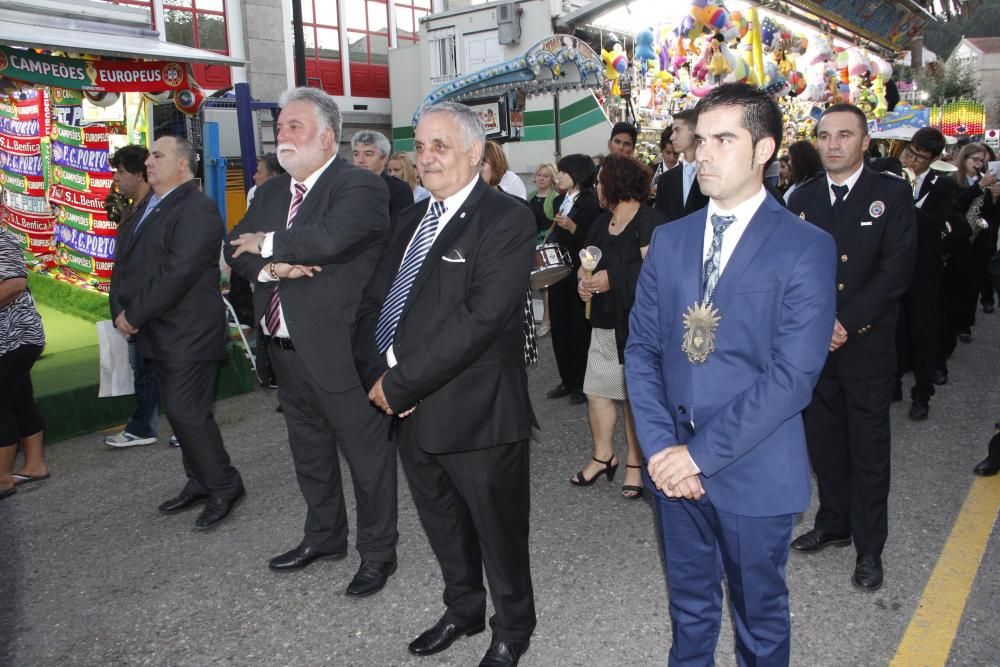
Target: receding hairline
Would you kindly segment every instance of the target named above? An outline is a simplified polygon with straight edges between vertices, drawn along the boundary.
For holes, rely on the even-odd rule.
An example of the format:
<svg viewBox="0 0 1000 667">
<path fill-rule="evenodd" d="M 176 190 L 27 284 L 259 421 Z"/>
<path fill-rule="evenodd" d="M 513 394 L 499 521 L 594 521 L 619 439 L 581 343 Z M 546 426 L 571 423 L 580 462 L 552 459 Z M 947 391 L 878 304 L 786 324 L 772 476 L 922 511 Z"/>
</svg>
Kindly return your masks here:
<svg viewBox="0 0 1000 667">
<path fill-rule="evenodd" d="M 862 123 L 861 118 L 857 114 L 852 111 L 846 110 L 835 110 L 823 114 L 817 122 L 816 125 L 816 134 L 818 135 L 822 123 L 824 119 L 835 115 L 845 115 L 853 117 L 859 127 L 856 128 L 861 136 L 868 136 L 868 131 L 867 122 Z"/>
</svg>

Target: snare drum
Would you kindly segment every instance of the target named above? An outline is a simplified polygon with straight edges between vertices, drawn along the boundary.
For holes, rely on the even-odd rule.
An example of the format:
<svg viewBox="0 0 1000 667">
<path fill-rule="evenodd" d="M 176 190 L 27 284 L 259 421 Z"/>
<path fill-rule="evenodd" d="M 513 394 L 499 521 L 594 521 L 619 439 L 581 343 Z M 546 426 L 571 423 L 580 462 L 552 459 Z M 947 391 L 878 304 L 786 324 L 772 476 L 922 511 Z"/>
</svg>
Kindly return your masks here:
<svg viewBox="0 0 1000 667">
<path fill-rule="evenodd" d="M 532 289 L 542 289 L 550 286 L 563 279 L 572 272 L 572 262 L 568 251 L 558 243 L 546 243 L 537 247 L 535 254 L 535 266 L 530 275 L 530 284 Z"/>
</svg>

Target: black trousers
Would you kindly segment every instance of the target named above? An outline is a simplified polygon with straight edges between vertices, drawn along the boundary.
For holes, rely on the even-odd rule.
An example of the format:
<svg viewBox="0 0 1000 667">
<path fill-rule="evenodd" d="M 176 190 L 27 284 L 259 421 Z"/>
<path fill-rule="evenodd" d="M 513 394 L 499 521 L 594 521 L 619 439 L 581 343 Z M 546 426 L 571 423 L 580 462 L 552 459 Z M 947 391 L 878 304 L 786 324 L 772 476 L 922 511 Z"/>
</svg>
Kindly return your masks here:
<svg viewBox="0 0 1000 667">
<path fill-rule="evenodd" d="M 995 303 L 995 291 L 992 277 L 988 271 L 988 265 L 990 260 L 996 252 L 998 237 L 998 229 L 996 224 L 991 223 L 989 228 L 979 232 L 972 244 L 973 269 L 976 292 L 980 303 L 992 305 Z M 974 316 L 977 304 L 974 297 L 972 306 Z"/>
<path fill-rule="evenodd" d="M 206 494 L 227 500 L 237 496 L 244 490 L 240 474 L 231 464 L 221 433 L 213 415 L 213 408 L 219 365 L 218 361 L 179 361 L 153 360 L 159 391 L 159 397 L 174 433 L 180 441 L 184 468 L 188 479 L 185 491 L 194 494 Z"/>
<path fill-rule="evenodd" d="M 852 536 L 858 553 L 864 555 L 880 555 L 887 538 L 887 502 L 890 485 L 890 429 L 889 408 L 895 377 L 889 376 L 856 378 L 821 377 L 814 391 L 813 399 L 803 415 L 811 464 L 818 483 L 820 506 L 815 519 L 815 529 L 831 534 Z"/>
<path fill-rule="evenodd" d="M 35 362 L 40 357 L 43 347 L 35 345 L 22 345 L 0 356 L 0 447 L 16 446 L 20 439 L 35 434 L 43 429 L 43 420 L 34 398 L 30 372 Z"/>
<path fill-rule="evenodd" d="M 964 242 L 957 246 L 945 265 L 941 276 L 938 341 L 936 355 L 936 367 L 947 373 L 947 360 L 955 350 L 959 333 L 968 331 L 974 323 L 975 300 L 978 289 L 974 279 L 971 248 Z"/>
<path fill-rule="evenodd" d="M 396 447 L 387 437 L 387 418 L 370 403 L 361 385 L 340 393 L 330 393 L 318 386 L 295 350 L 281 348 L 273 341 L 269 347 L 272 365 L 278 381 L 278 397 L 286 421 L 289 443 L 299 486 L 307 505 L 303 542 L 323 551 L 346 551 L 349 534 L 338 451 L 343 453 L 350 469 L 357 508 L 357 527 L 356 546 L 363 560 L 387 562 L 396 560 L 397 528 L 397 484 Z"/>
<path fill-rule="evenodd" d="M 536 623 L 529 559 L 529 519 L 530 507 L 529 446 L 527 441 L 467 452 L 432 455 L 420 449 L 403 420 L 400 424 L 400 456 L 422 524 L 441 567 L 444 580 L 445 619 L 456 624 L 478 623 L 484 618 L 486 604 L 483 576 L 484 565 L 495 613 L 490 622 L 495 639 L 522 642 L 530 638 Z"/>
<path fill-rule="evenodd" d="M 928 400 L 935 393 L 932 378 L 937 358 L 937 340 L 940 318 L 938 311 L 938 303 L 939 279 L 935 275 L 933 280 L 922 280 L 911 285 L 901 300 L 896 335 L 898 367 L 897 377 L 901 378 L 906 371 L 913 369 L 915 383 L 910 395 L 915 399 Z"/>
<path fill-rule="evenodd" d="M 577 292 L 576 274 L 574 273 L 548 288 L 549 298 L 549 314 L 551 325 L 551 339 L 561 382 L 570 389 L 582 391 L 590 343 L 591 327 L 585 316 L 585 306 Z"/>
</svg>

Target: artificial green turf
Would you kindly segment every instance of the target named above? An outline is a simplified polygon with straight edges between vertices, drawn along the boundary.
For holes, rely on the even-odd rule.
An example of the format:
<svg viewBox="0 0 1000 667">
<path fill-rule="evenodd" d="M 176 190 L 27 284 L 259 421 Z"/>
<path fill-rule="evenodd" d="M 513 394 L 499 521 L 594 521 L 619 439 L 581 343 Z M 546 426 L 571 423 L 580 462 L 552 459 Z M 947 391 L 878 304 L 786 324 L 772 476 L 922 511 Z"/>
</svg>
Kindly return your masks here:
<svg viewBox="0 0 1000 667">
<path fill-rule="evenodd" d="M 37 309 L 41 316 L 46 339 L 46 344 L 43 356 L 51 356 L 64 352 L 89 347 L 93 347 L 96 356 L 98 342 L 95 324 L 43 304 L 36 304 Z"/>
</svg>

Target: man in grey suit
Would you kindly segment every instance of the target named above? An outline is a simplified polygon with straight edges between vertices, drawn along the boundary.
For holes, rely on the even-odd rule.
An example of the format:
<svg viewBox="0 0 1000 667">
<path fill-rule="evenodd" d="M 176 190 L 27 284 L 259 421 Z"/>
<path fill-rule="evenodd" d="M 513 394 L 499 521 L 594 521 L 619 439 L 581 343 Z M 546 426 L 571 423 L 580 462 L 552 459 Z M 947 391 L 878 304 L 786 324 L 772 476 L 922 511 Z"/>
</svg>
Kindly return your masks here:
<svg viewBox="0 0 1000 667">
<path fill-rule="evenodd" d="M 285 417 L 297 478 L 308 507 L 303 540 L 298 546 L 270 560 L 269 567 L 276 571 L 297 570 L 317 560 L 335 560 L 346 556 L 348 530 L 338 456 L 342 452 L 350 467 L 357 504 L 357 546 L 362 563 L 345 594 L 360 597 L 378 592 L 396 568 L 396 448 L 388 441 L 386 419 L 367 399 L 352 357 L 351 332 L 360 298 L 382 251 L 388 227 L 388 191 L 381 177 L 352 165 L 337 154 L 341 130 L 340 110 L 330 96 L 311 87 L 287 90 L 280 100 L 282 109 L 277 123 L 278 159 L 288 173 L 261 184 L 244 219 L 232 230 L 226 254 L 232 269 L 255 284 L 254 308 L 265 334 L 270 336 L 269 355 L 278 380 L 278 397 Z"/>
</svg>

